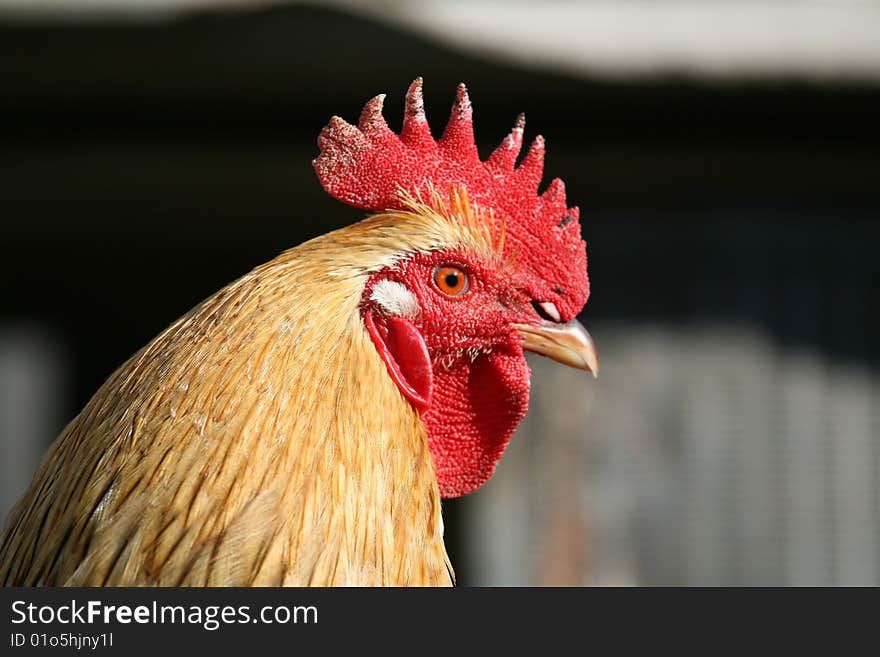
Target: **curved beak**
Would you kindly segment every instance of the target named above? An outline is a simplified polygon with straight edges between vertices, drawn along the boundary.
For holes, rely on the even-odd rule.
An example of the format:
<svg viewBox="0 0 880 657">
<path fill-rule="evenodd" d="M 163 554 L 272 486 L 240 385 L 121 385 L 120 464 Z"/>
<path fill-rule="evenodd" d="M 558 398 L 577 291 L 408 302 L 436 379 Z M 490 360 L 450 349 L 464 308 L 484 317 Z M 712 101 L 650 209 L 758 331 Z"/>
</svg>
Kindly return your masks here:
<svg viewBox="0 0 880 657">
<path fill-rule="evenodd" d="M 594 343 L 589 333 L 579 321 L 574 319 L 567 323 L 561 324 L 550 321 L 544 321 L 539 324 L 514 324 L 522 337 L 523 349 L 545 356 L 566 365 L 591 372 L 595 379 L 598 375 L 599 363 Z"/>
</svg>

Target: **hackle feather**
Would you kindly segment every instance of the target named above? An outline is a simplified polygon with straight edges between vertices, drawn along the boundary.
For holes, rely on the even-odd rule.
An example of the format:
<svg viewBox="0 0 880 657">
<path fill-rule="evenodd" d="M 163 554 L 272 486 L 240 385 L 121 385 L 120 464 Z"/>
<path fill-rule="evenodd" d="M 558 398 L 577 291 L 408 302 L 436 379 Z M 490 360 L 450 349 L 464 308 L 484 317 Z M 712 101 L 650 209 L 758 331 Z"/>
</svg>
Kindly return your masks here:
<svg viewBox="0 0 880 657">
<path fill-rule="evenodd" d="M 0 551 L 0 583 L 7 585 L 449 585 L 454 577 L 443 543 L 440 495 L 421 420 L 393 383 L 362 325 L 360 306 L 366 277 L 409 254 L 453 247 L 485 253 L 493 248 L 484 225 L 438 207 L 415 203 L 411 210 L 382 214 L 302 244 L 235 281 L 179 319 L 124 364 L 106 382 L 52 446 L 26 494 L 12 511 Z M 466 210 L 467 201 L 458 197 L 456 208 Z"/>
</svg>

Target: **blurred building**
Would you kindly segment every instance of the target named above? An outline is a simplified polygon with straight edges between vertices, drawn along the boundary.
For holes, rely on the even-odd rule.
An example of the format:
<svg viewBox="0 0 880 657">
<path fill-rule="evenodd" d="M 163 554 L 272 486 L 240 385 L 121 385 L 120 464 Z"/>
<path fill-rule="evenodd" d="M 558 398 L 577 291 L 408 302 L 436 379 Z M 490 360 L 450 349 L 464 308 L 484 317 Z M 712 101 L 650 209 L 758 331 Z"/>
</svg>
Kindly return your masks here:
<svg viewBox="0 0 880 657">
<path fill-rule="evenodd" d="M 535 358 L 532 409 L 489 485 L 467 498 L 446 503 L 447 531 L 454 563 L 464 584 L 880 585 L 880 346 L 880 265 L 873 248 L 880 240 L 880 7 L 871 2 L 562 2 L 540 9 L 530 2 L 214 2 L 210 0 L 0 0 L 0 162 L 4 239 L 0 244 L 5 296 L 0 315 L 0 513 L 21 493 L 48 444 L 118 364 L 198 301 L 281 250 L 361 216 L 323 195 L 310 168 L 317 133 L 332 113 L 353 119 L 365 100 L 384 90 L 390 125 L 399 125 L 404 88 L 417 75 L 425 76 L 427 113 L 436 131 L 444 123 L 457 81 L 469 84 L 482 154 L 501 140 L 519 111 L 528 113 L 527 139 L 540 132 L 548 139 L 546 179 L 563 176 L 571 203 L 581 206 L 593 294 L 582 318 L 596 339 L 603 365 L 598 381 Z"/>
</svg>

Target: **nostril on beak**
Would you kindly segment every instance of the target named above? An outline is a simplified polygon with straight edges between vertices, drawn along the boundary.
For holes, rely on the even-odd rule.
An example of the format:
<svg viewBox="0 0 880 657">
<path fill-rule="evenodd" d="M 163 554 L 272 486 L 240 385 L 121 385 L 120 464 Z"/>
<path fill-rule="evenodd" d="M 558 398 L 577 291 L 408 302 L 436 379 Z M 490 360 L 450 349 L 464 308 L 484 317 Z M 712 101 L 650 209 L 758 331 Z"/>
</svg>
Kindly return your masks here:
<svg viewBox="0 0 880 657">
<path fill-rule="evenodd" d="M 532 304 L 537 314 L 546 320 L 561 323 L 561 316 L 555 304 L 551 302 L 543 302 L 533 301 Z"/>
</svg>

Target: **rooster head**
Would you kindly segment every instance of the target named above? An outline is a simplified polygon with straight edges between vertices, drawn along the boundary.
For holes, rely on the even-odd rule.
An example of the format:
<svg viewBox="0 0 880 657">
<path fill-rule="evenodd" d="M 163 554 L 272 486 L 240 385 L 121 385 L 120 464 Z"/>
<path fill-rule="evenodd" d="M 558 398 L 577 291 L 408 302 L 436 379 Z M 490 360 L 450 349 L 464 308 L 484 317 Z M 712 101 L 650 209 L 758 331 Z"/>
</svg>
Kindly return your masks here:
<svg viewBox="0 0 880 657">
<path fill-rule="evenodd" d="M 382 116 L 383 96 L 377 96 L 365 105 L 357 128 L 334 116 L 317 139 L 321 153 L 313 163 L 323 188 L 340 201 L 381 214 L 367 219 L 376 240 L 388 239 L 390 222 L 417 232 L 442 232 L 426 250 L 401 243 L 391 261 L 384 260 L 366 274 L 361 307 L 362 322 L 396 386 L 421 415 L 442 496 L 455 497 L 474 491 L 490 478 L 505 448 L 527 411 L 530 375 L 523 350 L 532 351 L 571 366 L 598 373 L 598 361 L 591 337 L 576 318 L 589 297 L 586 246 L 581 237 L 578 208 L 566 206 L 564 184 L 555 178 L 539 196 L 544 152 L 543 138 L 537 137 L 517 167 L 525 122 L 521 114 L 510 133 L 486 161 L 481 161 L 474 142 L 471 105 L 464 85 L 460 85 L 444 135 L 434 141 L 424 113 L 421 79 L 415 80 L 407 92 L 403 127 L 399 136 L 390 129 Z"/>
</svg>

